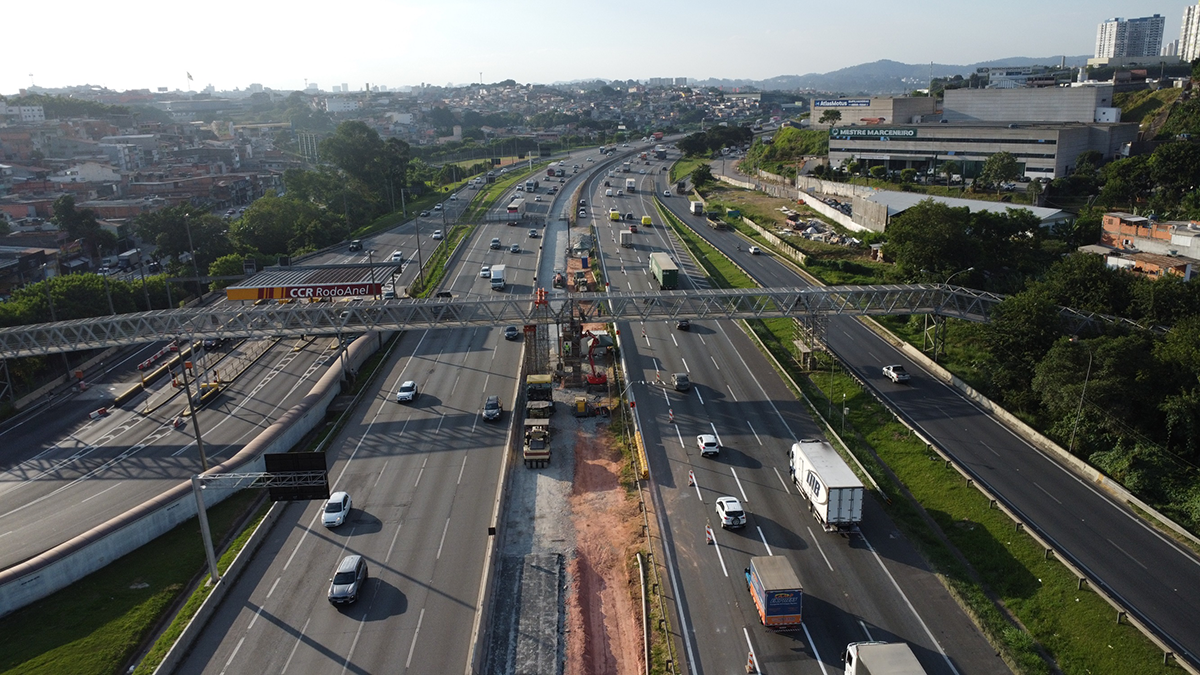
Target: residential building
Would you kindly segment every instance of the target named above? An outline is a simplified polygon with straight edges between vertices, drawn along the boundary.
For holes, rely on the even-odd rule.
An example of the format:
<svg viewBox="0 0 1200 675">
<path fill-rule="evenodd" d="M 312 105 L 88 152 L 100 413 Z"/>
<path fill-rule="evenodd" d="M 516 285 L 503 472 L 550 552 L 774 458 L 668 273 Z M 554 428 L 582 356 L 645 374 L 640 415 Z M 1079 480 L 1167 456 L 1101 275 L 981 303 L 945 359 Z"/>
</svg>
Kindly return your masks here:
<svg viewBox="0 0 1200 675">
<path fill-rule="evenodd" d="M 1104 21 L 1098 25 L 1095 49 L 1095 58 L 1159 56 L 1161 50 L 1165 18 L 1156 14 L 1150 17 L 1144 17 L 1126 20 L 1118 17 Z"/>
<path fill-rule="evenodd" d="M 43 106 L 9 106 L 4 104 L 0 104 L 0 114 L 9 119 L 27 123 L 40 123 L 45 121 L 45 118 Z"/>
<path fill-rule="evenodd" d="M 1200 57 L 1200 4 L 1185 7 L 1177 53 L 1184 62 L 1190 62 Z"/>
<path fill-rule="evenodd" d="M 361 106 L 361 102 L 357 100 L 353 99 L 338 97 L 330 97 L 325 99 L 324 103 L 327 112 L 332 114 L 352 112 L 357 111 Z"/>
</svg>

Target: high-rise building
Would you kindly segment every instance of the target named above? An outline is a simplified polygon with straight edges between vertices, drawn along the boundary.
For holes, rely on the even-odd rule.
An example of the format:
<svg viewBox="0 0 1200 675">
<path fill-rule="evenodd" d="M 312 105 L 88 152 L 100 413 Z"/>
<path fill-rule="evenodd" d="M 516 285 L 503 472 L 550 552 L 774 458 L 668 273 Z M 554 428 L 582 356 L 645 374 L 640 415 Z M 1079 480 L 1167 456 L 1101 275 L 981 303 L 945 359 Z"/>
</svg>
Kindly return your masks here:
<svg viewBox="0 0 1200 675">
<path fill-rule="evenodd" d="M 1172 57 L 1178 56 L 1180 42 L 1178 39 L 1165 43 L 1161 52 L 1161 56 Z"/>
<path fill-rule="evenodd" d="M 1166 18 L 1156 14 L 1150 17 L 1144 17 L 1126 20 L 1118 17 L 1104 21 L 1098 25 L 1095 54 L 1097 58 L 1142 57 L 1159 55 L 1162 47 L 1163 30 Z"/>
<path fill-rule="evenodd" d="M 1190 62 L 1200 57 L 1200 4 L 1185 8 L 1177 54 L 1186 62 Z"/>
</svg>

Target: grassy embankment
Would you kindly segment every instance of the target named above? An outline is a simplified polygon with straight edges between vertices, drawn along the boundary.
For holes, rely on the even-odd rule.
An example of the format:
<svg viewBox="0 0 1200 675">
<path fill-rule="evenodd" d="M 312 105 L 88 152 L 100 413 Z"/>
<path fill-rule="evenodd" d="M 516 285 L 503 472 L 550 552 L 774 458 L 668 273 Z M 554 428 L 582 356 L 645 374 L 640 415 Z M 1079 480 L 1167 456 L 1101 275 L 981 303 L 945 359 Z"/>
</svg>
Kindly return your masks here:
<svg viewBox="0 0 1200 675">
<path fill-rule="evenodd" d="M 1129 625 L 1115 623 L 1115 610 L 1089 589 L 1078 590 L 1076 577 L 1054 559 L 1046 560 L 1046 551 L 966 482 L 848 375 L 827 368 L 808 374 L 797 367 L 793 344 L 795 324 L 786 318 L 747 323 L 812 403 L 814 416 L 832 409 L 831 403 L 844 398 L 847 408 L 844 439 L 886 494 L 885 512 L 930 563 L 959 602 L 1019 673 L 1051 673 L 1043 652 L 1065 673 L 1154 673 L 1181 672 L 1178 667 L 1162 665 L 1162 654 L 1150 641 Z M 690 249 L 718 287 L 750 287 L 754 285 L 734 264 L 665 212 L 663 217 Z"/>
</svg>

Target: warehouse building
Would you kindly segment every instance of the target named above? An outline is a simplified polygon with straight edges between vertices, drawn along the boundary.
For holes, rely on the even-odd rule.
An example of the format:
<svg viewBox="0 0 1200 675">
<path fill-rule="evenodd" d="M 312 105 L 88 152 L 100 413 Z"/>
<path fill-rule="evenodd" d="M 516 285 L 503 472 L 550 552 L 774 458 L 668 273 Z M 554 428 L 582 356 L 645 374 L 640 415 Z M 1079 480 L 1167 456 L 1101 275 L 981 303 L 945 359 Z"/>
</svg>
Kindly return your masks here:
<svg viewBox="0 0 1200 675">
<path fill-rule="evenodd" d="M 815 99 L 812 103 L 811 125 L 815 129 L 827 129 L 833 126 L 883 124 L 909 124 L 932 120 L 936 121 L 938 99 L 931 97 L 871 97 L 863 98 Z M 828 110 L 834 110 L 841 114 L 841 120 L 834 125 L 820 123 L 821 116 Z"/>
<path fill-rule="evenodd" d="M 1004 151 L 1014 154 L 1026 177 L 1052 179 L 1070 174 L 1079 155 L 1088 151 L 1099 151 L 1106 160 L 1124 155 L 1138 134 L 1138 124 L 1120 124 L 1119 109 L 1111 108 L 1112 85 L 1081 87 L 948 90 L 939 122 L 859 124 L 842 123 L 830 129 L 829 156 L 832 167 L 853 161 L 870 166 L 881 165 L 894 172 L 911 167 L 927 175 L 938 174 L 945 162 L 954 161 L 965 178 L 976 176 L 989 155 Z"/>
</svg>

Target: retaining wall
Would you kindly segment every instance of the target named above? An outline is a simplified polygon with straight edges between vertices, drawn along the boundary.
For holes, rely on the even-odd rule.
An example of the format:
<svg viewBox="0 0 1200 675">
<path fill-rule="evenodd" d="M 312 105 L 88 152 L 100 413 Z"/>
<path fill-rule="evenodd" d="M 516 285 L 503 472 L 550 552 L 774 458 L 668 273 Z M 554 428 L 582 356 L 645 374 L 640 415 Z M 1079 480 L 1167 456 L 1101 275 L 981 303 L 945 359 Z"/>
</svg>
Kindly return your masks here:
<svg viewBox="0 0 1200 675">
<path fill-rule="evenodd" d="M 64 588 L 138 548 L 196 515 L 195 500 L 188 480 L 84 533 L 22 563 L 0 571 L 0 617 Z M 207 473 L 262 472 L 264 452 L 286 452 L 322 421 L 329 404 L 341 389 L 341 363 L 335 363 L 322 376 L 303 400 L 284 413 L 277 421 L 248 443 L 233 457 L 211 468 Z M 346 369 L 354 371 L 379 348 L 380 340 L 378 333 L 369 333 L 352 342 L 347 351 Z M 211 507 L 235 492 L 213 488 L 204 490 L 205 504 Z"/>
</svg>

